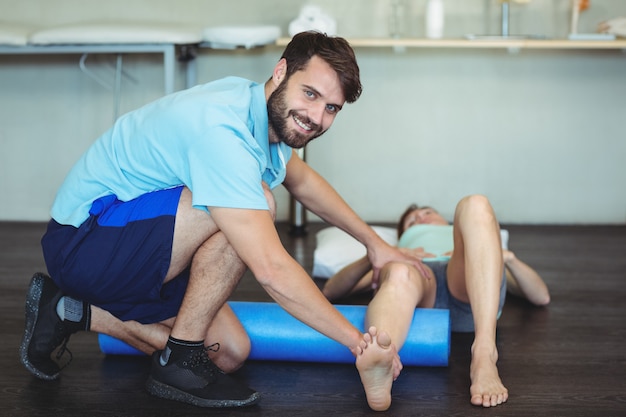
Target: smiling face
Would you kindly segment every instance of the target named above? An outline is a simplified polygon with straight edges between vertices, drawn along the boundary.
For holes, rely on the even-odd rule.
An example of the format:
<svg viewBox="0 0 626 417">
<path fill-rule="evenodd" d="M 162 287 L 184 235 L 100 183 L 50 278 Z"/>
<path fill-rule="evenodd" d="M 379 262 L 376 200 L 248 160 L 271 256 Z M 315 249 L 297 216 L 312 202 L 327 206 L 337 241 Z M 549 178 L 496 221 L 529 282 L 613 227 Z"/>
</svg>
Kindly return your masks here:
<svg viewBox="0 0 626 417">
<path fill-rule="evenodd" d="M 345 99 L 338 75 L 325 61 L 317 56 L 313 56 L 308 63 L 302 70 L 294 72 L 289 78 L 286 74 L 286 61 L 282 60 L 277 64 L 271 81 L 276 85 L 268 100 L 269 133 L 270 143 L 283 142 L 293 148 L 301 148 L 315 138 L 320 136 L 329 128 L 345 102 Z"/>
</svg>

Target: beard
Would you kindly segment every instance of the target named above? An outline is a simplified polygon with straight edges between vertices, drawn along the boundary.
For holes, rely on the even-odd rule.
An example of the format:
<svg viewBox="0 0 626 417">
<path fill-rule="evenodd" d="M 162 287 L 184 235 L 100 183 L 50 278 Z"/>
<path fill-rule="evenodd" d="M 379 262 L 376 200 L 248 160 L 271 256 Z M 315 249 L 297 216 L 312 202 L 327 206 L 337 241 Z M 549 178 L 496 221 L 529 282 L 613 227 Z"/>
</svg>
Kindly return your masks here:
<svg viewBox="0 0 626 417">
<path fill-rule="evenodd" d="M 322 135 L 325 131 L 318 125 L 312 122 L 307 118 L 298 114 L 295 110 L 287 110 L 286 91 L 287 80 L 284 80 L 269 97 L 267 105 L 268 109 L 268 117 L 270 138 L 274 138 L 288 145 L 289 147 L 297 149 L 302 148 L 312 140 Z M 295 114 L 302 122 L 310 125 L 312 129 L 310 134 L 303 134 L 287 127 L 287 123 Z"/>
</svg>

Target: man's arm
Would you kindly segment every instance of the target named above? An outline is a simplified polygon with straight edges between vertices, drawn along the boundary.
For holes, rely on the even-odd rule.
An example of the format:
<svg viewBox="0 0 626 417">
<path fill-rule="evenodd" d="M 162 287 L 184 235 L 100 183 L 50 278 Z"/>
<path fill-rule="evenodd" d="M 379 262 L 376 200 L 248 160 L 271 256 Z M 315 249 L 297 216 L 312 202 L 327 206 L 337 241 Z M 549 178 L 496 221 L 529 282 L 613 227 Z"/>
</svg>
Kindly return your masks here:
<svg viewBox="0 0 626 417">
<path fill-rule="evenodd" d="M 288 253 L 282 245 L 269 212 L 265 210 L 253 210 L 210 207 L 211 216 L 237 253 L 250 269 L 258 281 L 273 299 L 288 312 L 301 321 L 349 348 L 355 355 L 363 346 L 363 334 L 332 306 L 305 271 Z"/>
<path fill-rule="evenodd" d="M 410 263 L 420 270 L 426 277 L 430 276 L 423 264 L 417 259 L 409 255 L 401 253 L 398 249 L 387 243 L 355 213 L 329 183 L 307 164 L 294 152 L 287 166 L 287 174 L 283 184 L 290 193 L 307 208 L 327 222 L 344 230 L 366 246 L 368 258 L 370 259 L 374 273 L 374 284 L 376 282 L 379 271 L 387 262 L 396 261 Z"/>
</svg>

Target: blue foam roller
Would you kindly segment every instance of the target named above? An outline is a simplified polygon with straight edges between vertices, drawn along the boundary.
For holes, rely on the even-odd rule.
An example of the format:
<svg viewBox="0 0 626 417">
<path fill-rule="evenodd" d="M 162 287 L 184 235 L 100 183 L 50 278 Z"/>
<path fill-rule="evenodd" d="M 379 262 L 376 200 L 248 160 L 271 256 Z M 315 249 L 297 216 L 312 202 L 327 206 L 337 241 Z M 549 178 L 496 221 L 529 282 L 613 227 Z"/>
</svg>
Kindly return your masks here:
<svg viewBox="0 0 626 417">
<path fill-rule="evenodd" d="M 354 363 L 355 358 L 346 347 L 325 336 L 296 319 L 275 303 L 231 301 L 229 304 L 241 322 L 251 339 L 251 351 L 249 359 L 260 360 L 342 363 Z M 406 341 L 400 352 L 401 359 L 404 365 L 413 366 L 447 366 L 450 350 L 450 319 L 448 310 L 440 309 L 416 309 Z M 119 340 L 101 333 L 99 340 L 101 351 L 106 354 L 144 354 Z M 366 306 L 358 305 L 336 305 L 337 309 L 356 327 L 363 330 L 366 310 Z"/>
</svg>

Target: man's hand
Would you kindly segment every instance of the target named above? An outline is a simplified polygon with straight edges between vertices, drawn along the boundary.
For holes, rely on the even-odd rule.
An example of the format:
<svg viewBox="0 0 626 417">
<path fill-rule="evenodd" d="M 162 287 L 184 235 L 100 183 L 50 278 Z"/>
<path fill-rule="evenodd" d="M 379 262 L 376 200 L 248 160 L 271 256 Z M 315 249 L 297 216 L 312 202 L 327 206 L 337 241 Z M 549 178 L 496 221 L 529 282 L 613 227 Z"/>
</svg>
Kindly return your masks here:
<svg viewBox="0 0 626 417">
<path fill-rule="evenodd" d="M 415 253 L 406 253 L 401 250 L 382 241 L 382 243 L 375 248 L 368 248 L 367 253 L 369 259 L 372 265 L 373 274 L 372 279 L 372 288 L 375 289 L 378 287 L 379 274 L 381 269 L 389 262 L 396 262 L 407 263 L 415 267 L 422 275 L 428 279 L 430 279 L 431 275 L 429 271 L 421 261 L 423 258 L 419 252 Z"/>
</svg>

